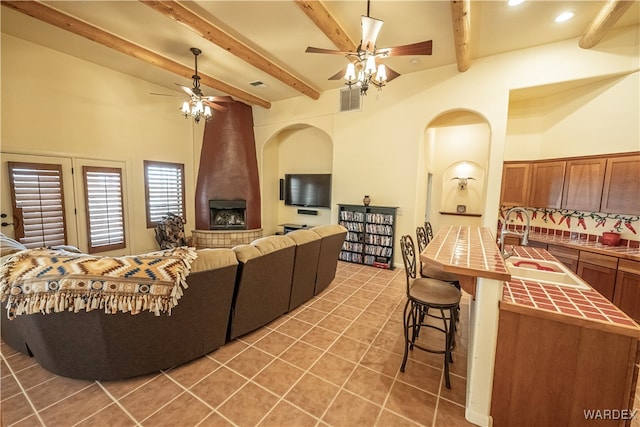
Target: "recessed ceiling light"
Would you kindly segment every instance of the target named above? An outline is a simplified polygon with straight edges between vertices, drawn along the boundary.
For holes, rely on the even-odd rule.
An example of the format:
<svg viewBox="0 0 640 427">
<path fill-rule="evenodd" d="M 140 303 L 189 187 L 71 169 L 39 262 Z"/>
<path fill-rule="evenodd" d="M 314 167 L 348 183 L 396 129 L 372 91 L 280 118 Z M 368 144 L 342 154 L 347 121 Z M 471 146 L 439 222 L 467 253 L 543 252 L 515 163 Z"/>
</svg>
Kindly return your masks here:
<svg viewBox="0 0 640 427">
<path fill-rule="evenodd" d="M 526 0 L 508 0 L 508 6 L 515 6 L 519 5 L 525 1 Z"/>
<path fill-rule="evenodd" d="M 555 18 L 555 22 L 563 22 L 567 21 L 573 17 L 574 15 L 574 13 L 570 11 L 567 11 L 562 13 Z"/>
</svg>

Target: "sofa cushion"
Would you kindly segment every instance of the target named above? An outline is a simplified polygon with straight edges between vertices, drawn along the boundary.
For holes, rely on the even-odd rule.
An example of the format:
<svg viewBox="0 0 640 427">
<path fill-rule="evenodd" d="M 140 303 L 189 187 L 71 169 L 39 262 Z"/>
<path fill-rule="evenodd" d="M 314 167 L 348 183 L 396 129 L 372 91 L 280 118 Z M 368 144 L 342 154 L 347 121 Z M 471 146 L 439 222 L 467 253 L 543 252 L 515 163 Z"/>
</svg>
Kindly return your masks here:
<svg viewBox="0 0 640 427">
<path fill-rule="evenodd" d="M 295 242 L 287 236 L 275 235 L 277 236 L 269 236 L 260 238 L 253 241 L 251 245 L 256 247 L 262 255 L 265 255 L 286 248 L 295 246 Z"/>
<path fill-rule="evenodd" d="M 28 248 L 15 240 L 10 238 L 2 233 L 0 233 L 0 257 L 4 257 L 4 256 L 19 252 Z"/>
<path fill-rule="evenodd" d="M 321 238 L 319 234 L 307 229 L 300 229 L 287 233 L 287 237 L 293 240 L 298 246 L 312 241 L 318 240 Z"/>
<path fill-rule="evenodd" d="M 319 236 L 324 237 L 342 233 L 347 232 L 346 228 L 341 225 L 327 225 L 317 226 L 310 229 L 310 230 L 318 234 Z"/>
<path fill-rule="evenodd" d="M 244 263 L 251 259 L 261 256 L 261 252 L 254 246 L 249 244 L 243 244 L 233 247 L 232 249 L 235 253 L 238 261 Z"/>
<path fill-rule="evenodd" d="M 222 268 L 233 265 L 237 265 L 238 261 L 235 253 L 232 249 L 218 248 L 209 248 L 207 249 L 200 249 L 196 251 L 197 257 L 192 264 L 191 269 L 191 273 L 194 273 L 202 271 L 213 270 Z"/>
<path fill-rule="evenodd" d="M 58 245 L 54 246 L 51 246 L 50 249 L 58 250 L 62 250 L 67 252 L 78 253 L 82 253 L 82 251 L 78 248 L 74 246 L 70 245 Z"/>
</svg>

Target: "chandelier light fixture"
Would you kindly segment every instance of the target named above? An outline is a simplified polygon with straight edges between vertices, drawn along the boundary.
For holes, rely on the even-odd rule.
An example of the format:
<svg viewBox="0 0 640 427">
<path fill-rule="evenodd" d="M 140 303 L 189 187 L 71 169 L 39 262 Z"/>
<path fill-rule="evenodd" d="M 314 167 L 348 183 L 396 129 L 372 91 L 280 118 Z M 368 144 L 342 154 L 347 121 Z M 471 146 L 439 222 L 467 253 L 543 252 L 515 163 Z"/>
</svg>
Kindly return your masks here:
<svg viewBox="0 0 640 427">
<path fill-rule="evenodd" d="M 195 61 L 195 73 L 192 77 L 193 81 L 193 88 L 189 88 L 182 86 L 185 91 L 189 95 L 189 99 L 184 102 L 181 110 L 185 118 L 192 117 L 197 124 L 203 117 L 206 121 L 212 117 L 212 112 L 210 106 L 205 103 L 207 97 L 204 97 L 200 88 L 200 77 L 198 74 L 197 61 L 198 55 L 202 54 L 200 49 L 191 47 L 190 51 L 193 53 Z"/>
<path fill-rule="evenodd" d="M 376 58 L 386 56 L 385 52 L 380 54 L 376 54 L 375 46 L 372 52 L 362 48 L 358 49 L 357 54 L 350 54 L 346 56 L 351 62 L 347 65 L 347 69 L 344 76 L 345 84 L 351 89 L 354 85 L 359 86 L 361 95 L 366 95 L 369 86 L 372 85 L 376 87 L 381 91 L 387 80 L 386 68 L 384 64 L 376 64 Z"/>
<path fill-rule="evenodd" d="M 341 71 L 330 77 L 329 80 L 337 80 L 344 79 L 346 84 L 351 90 L 353 86 L 359 87 L 361 96 L 366 95 L 371 84 L 381 90 L 387 83 L 400 76 L 399 73 L 379 62 L 382 58 L 401 56 L 432 55 L 432 40 L 387 48 L 377 48 L 376 40 L 384 22 L 382 20 L 370 17 L 370 0 L 367 0 L 367 16 L 361 16 L 361 24 L 362 36 L 361 41 L 355 52 L 349 52 L 313 47 L 309 46 L 306 50 L 307 53 L 315 53 L 345 55 L 349 62 L 345 71 Z"/>
<path fill-rule="evenodd" d="M 192 117 L 197 124 L 203 116 L 207 120 L 212 117 L 212 113 L 211 108 L 207 105 L 203 105 L 203 101 L 196 96 L 191 96 L 190 100 L 184 102 L 181 110 L 185 118 Z"/>
</svg>

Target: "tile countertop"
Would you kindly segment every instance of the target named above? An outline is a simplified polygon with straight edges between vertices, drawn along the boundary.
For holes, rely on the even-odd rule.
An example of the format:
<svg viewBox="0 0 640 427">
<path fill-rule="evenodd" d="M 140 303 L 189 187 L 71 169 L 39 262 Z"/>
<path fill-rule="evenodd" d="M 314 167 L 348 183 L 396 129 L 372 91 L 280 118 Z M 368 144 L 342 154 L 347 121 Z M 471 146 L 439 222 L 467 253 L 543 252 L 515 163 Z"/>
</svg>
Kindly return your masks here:
<svg viewBox="0 0 640 427">
<path fill-rule="evenodd" d="M 598 242 L 584 239 L 572 239 L 567 236 L 548 234 L 537 232 L 531 232 L 528 239 L 548 244 L 554 244 L 576 249 L 583 250 L 616 257 L 638 261 L 640 261 L 640 248 L 636 248 L 625 246 L 608 246 Z"/>
<path fill-rule="evenodd" d="M 502 281 L 509 280 L 511 276 L 498 247 L 494 236 L 487 227 L 465 226 L 445 226 L 440 229 L 436 235 L 420 255 L 420 259 L 428 265 L 446 272 L 458 274 L 460 278 L 460 285 L 468 293 L 475 296 L 476 277 L 480 277 Z"/>
<path fill-rule="evenodd" d="M 640 326 L 621 310 L 594 289 L 584 290 L 539 282 L 534 280 L 513 279 L 504 283 L 502 300 L 500 304 L 501 309 L 524 312 L 536 311 L 542 316 L 583 326 L 595 328 L 640 338 Z M 544 249 L 539 248 L 515 246 L 513 256 L 538 260 L 558 261 Z"/>
</svg>

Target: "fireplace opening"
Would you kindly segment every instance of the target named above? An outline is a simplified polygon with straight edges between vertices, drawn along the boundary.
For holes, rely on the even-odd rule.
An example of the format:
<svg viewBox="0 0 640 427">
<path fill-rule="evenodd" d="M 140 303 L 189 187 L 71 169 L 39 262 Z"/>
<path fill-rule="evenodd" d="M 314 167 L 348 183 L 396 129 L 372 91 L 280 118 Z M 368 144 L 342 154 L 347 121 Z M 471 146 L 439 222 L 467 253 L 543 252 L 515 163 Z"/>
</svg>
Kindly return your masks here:
<svg viewBox="0 0 640 427">
<path fill-rule="evenodd" d="M 210 214 L 210 230 L 246 230 L 246 200 L 209 200 Z"/>
</svg>

